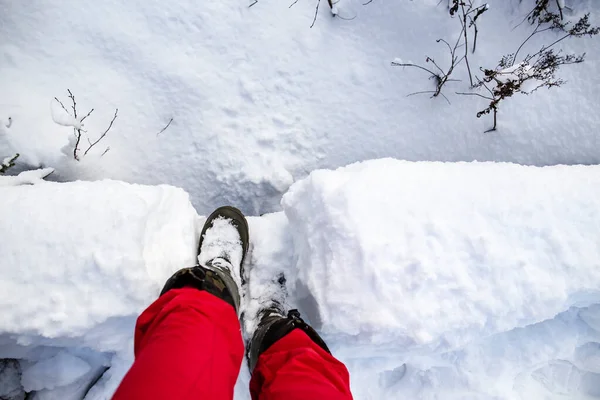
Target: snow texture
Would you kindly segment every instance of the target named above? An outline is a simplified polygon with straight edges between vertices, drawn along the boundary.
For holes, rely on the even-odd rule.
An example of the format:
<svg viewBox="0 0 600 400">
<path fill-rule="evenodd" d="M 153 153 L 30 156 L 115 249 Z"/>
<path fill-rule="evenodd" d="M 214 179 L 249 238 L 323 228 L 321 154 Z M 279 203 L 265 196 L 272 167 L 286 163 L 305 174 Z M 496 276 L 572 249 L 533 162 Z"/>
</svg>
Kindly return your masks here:
<svg viewBox="0 0 600 400">
<path fill-rule="evenodd" d="M 0 398 L 4 400 L 25 400 L 25 392 L 21 384 L 21 368 L 18 360 L 12 359 L 4 359 L 0 361 Z"/>
<path fill-rule="evenodd" d="M 5 186 L 9 186 L 32 185 L 38 183 L 43 182 L 43 179 L 54 172 L 54 168 L 45 168 L 41 169 L 24 171 L 20 173 L 16 176 L 0 176 L 0 187 Z"/>
<path fill-rule="evenodd" d="M 167 278 L 180 267 L 194 265 L 198 239 L 196 226 L 197 216 L 184 190 L 166 186 L 147 187 L 112 181 L 61 184 L 42 182 L 32 186 L 2 187 L 0 231 L 9 232 L 0 242 L 0 294 L 0 314 L 2 318 L 0 341 L 0 357 L 24 359 L 36 363 L 24 369 L 23 385 L 28 389 L 47 389 L 36 393 L 36 399 L 71 399 L 57 389 L 68 388 L 67 393 L 80 392 L 81 396 L 111 363 L 118 369 L 120 356 L 126 366 L 131 362 L 133 326 L 140 312 L 155 299 Z M 123 375 L 119 375 L 105 387 L 113 391 Z M 61 347 L 68 349 L 72 354 L 48 354 Z"/>
<path fill-rule="evenodd" d="M 56 124 L 67 127 L 72 127 L 76 129 L 83 129 L 83 125 L 80 120 L 76 119 L 73 115 L 69 114 L 58 102 L 56 99 L 51 102 L 51 113 L 52 119 Z"/>
<path fill-rule="evenodd" d="M 297 307 L 323 335 L 333 351 L 350 368 L 352 389 L 357 399 L 446 398 L 587 398 L 600 394 L 600 349 L 599 246 L 598 167 L 564 166 L 541 168 L 489 163 L 411 163 L 387 159 L 356 164 L 334 171 L 317 171 L 293 186 L 282 202 L 286 211 L 249 218 L 251 245 L 246 264 L 245 332 L 254 330 L 256 312 L 276 293 L 287 308 Z M 156 298 L 165 280 L 177 269 L 194 264 L 198 236 L 205 219 L 197 216 L 185 191 L 167 186 L 141 186 L 112 181 L 52 183 L 2 188 L 0 230 L 11 233 L 0 241 L 0 313 L 3 317 L 0 334 L 0 358 L 20 360 L 23 387 L 35 390 L 33 399 L 105 399 L 113 393 L 132 361 L 133 328 L 137 315 Z M 247 367 L 243 366 L 235 390 L 235 399 L 249 399 Z"/>
<path fill-rule="evenodd" d="M 317 309 L 311 309 L 311 318 L 332 342 L 345 344 L 336 350 L 343 355 L 393 357 L 416 351 L 447 351 L 461 347 L 475 339 L 549 319 L 573 306 L 585 307 L 600 302 L 600 246 L 594 230 L 600 227 L 599 167 L 562 167 L 542 168 L 490 163 L 411 163 L 385 159 L 356 164 L 333 171 L 315 171 L 306 179 L 293 185 L 283 199 L 284 208 L 294 232 L 299 290 Z"/>
<path fill-rule="evenodd" d="M 322 0 L 313 26 L 315 3 L 310 1 L 249 0 L 150 2 L 143 0 L 108 0 L 97 2 L 67 0 L 56 2 L 8 1 L 0 15 L 0 71 L 0 159 L 20 153 L 11 175 L 32 167 L 38 170 L 0 178 L 0 358 L 20 360 L 0 377 L 0 397 L 16 388 L 15 372 L 58 361 L 56 371 L 83 372 L 69 364 L 89 365 L 89 371 L 69 384 L 51 389 L 39 381 L 29 399 L 104 400 L 113 392 L 132 361 L 132 332 L 137 314 L 152 301 L 171 272 L 194 263 L 199 232 L 204 216 L 220 205 L 233 204 L 251 216 L 281 210 L 281 196 L 297 181 L 284 201 L 285 211 L 249 218 L 251 241 L 246 267 L 245 333 L 255 330 L 257 311 L 275 297 L 288 307 L 300 307 L 350 369 L 355 399 L 587 399 L 600 397 L 598 271 L 597 167 L 565 166 L 539 169 L 503 164 L 403 164 L 386 160 L 335 171 L 309 172 L 323 168 L 333 169 L 361 160 L 390 157 L 412 161 L 497 161 L 539 166 L 600 163 L 599 54 L 596 37 L 561 41 L 556 49 L 564 54 L 587 54 L 585 63 L 562 67 L 557 75 L 568 84 L 528 96 L 514 96 L 501 104 L 497 133 L 483 134 L 491 125 L 490 116 L 474 117 L 490 101 L 455 93 L 471 90 L 462 65 L 442 91 L 447 98 L 408 94 L 432 89 L 435 83 L 423 69 L 393 66 L 391 61 L 421 64 L 427 56 L 446 69 L 449 55 L 440 38 L 453 43 L 460 34 L 460 21 L 448 15 L 448 2 L 339 0 L 332 11 Z M 524 21 L 534 0 L 489 0 L 489 9 L 478 22 L 478 49 L 468 57 L 473 71 L 480 77 L 480 67 L 493 69 L 504 54 L 513 53 L 534 28 Z M 73 159 L 74 129 L 82 125 L 53 99 L 64 99 L 69 88 L 77 99 L 78 117 L 94 107 L 94 114 L 85 120 L 85 138 L 99 138 L 118 107 L 120 116 L 102 143 L 79 162 Z M 600 1 L 550 1 L 571 21 L 589 11 L 592 25 L 600 25 Z M 534 36 L 519 53 L 523 58 L 559 37 L 552 31 Z M 43 183 L 45 177 L 58 181 L 114 179 L 146 185 L 168 184 L 183 188 L 138 186 L 114 181 L 62 184 Z M 236 399 L 248 399 L 248 370 L 243 367 L 235 391 Z"/>
<path fill-rule="evenodd" d="M 568 82 L 563 87 L 510 98 L 501 105 L 497 134 L 483 134 L 491 125 L 490 115 L 478 119 L 475 114 L 489 103 L 485 99 L 454 94 L 469 91 L 469 80 L 462 64 L 443 91 L 451 103 L 424 95 L 406 97 L 411 93 L 433 89 L 434 82 L 424 70 L 391 66 L 395 57 L 421 64 L 429 55 L 444 69 L 449 65 L 448 51 L 440 37 L 453 44 L 460 33 L 459 19 L 449 17 L 447 3 L 437 0 L 399 1 L 342 0 L 334 3 L 340 15 L 333 17 L 327 2 L 321 1 L 314 28 L 315 1 L 299 1 L 290 9 L 291 1 L 267 0 L 254 1 L 228 0 L 200 4 L 196 1 L 152 2 L 145 0 L 108 0 L 95 2 L 67 1 L 37 3 L 34 11 L 27 1 L 12 1 L 0 18 L 0 55 L 1 119 L 13 118 L 0 143 L 0 158 L 19 152 L 21 163 L 55 167 L 57 180 L 109 178 L 144 184 L 171 184 L 187 190 L 197 211 L 204 216 L 222 204 L 234 204 L 251 216 L 279 210 L 280 197 L 292 183 L 318 168 L 336 168 L 360 160 L 388 157 L 417 161 L 504 161 L 539 165 L 600 163 L 598 96 L 600 55 L 596 38 L 564 40 L 556 48 L 566 54 L 588 53 L 584 64 L 562 67 L 558 76 Z M 534 28 L 522 20 L 532 8 L 533 0 L 489 0 L 490 8 L 480 19 L 477 51 L 469 56 L 472 70 L 481 78 L 480 67 L 493 69 L 504 54 L 513 53 Z M 94 107 L 95 111 L 84 123 L 90 139 L 98 137 L 118 107 L 120 116 L 98 150 L 78 163 L 72 159 L 72 144 L 62 152 L 73 136 L 73 127 L 55 124 L 52 116 L 63 110 L 53 99 L 58 96 L 70 111 L 66 88 L 76 96 L 79 115 Z M 589 10 L 592 24 L 599 25 L 600 1 L 566 1 L 565 16 L 572 19 Z M 524 56 L 559 38 L 555 32 L 545 32 L 532 38 L 519 54 Z M 110 151 L 98 159 L 106 145 Z M 172 120 L 169 128 L 157 135 Z"/>
<path fill-rule="evenodd" d="M 55 356 L 36 363 L 22 371 L 21 383 L 27 392 L 45 389 L 52 389 L 56 387 L 70 385 L 89 372 L 91 369 L 90 365 L 81 359 L 70 354 L 65 351 L 61 351 Z"/>
</svg>

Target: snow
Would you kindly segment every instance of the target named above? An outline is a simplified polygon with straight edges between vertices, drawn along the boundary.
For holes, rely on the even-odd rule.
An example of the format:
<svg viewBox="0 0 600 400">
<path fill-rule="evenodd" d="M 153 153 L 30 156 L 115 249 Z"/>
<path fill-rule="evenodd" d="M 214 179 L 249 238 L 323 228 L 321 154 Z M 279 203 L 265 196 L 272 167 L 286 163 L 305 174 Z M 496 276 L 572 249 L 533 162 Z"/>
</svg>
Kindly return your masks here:
<svg viewBox="0 0 600 400">
<path fill-rule="evenodd" d="M 19 361 L 12 359 L 4 359 L 0 361 L 0 398 L 8 400 L 25 400 L 25 393 L 21 384 L 21 374 Z"/>
<path fill-rule="evenodd" d="M 600 183 L 598 167 L 564 167 L 542 168 L 503 164 L 425 163 L 417 164 L 385 159 L 352 165 L 335 171 L 317 171 L 292 186 L 282 201 L 295 236 L 298 282 L 303 294 L 319 307 L 309 316 L 332 341 L 343 344 L 340 354 L 362 357 L 370 355 L 395 357 L 417 347 L 428 350 L 447 351 L 464 345 L 477 337 L 486 336 L 549 319 L 572 306 L 600 303 L 600 248 L 597 236 L 590 231 L 600 226 L 600 218 L 597 188 Z M 370 296 L 355 296 L 366 291 Z"/>
<path fill-rule="evenodd" d="M 598 166 L 561 166 L 540 168 L 496 163 L 415 163 L 384 159 L 356 164 L 336 170 L 319 170 L 293 185 L 283 199 L 284 212 L 249 218 L 251 244 L 246 269 L 244 329 L 247 334 L 255 328 L 257 310 L 274 296 L 289 308 L 296 306 L 321 333 L 332 350 L 350 368 L 352 389 L 357 399 L 382 398 L 463 398 L 548 398 L 592 396 L 600 390 L 600 280 L 598 236 Z M 48 183 L 2 188 L 0 230 L 11 233 L 0 241 L 0 315 L 0 358 L 20 359 L 23 386 L 37 399 L 100 399 L 111 395 L 132 362 L 133 328 L 137 315 L 158 295 L 165 281 L 176 269 L 194 264 L 197 241 L 205 218 L 197 216 L 185 191 L 169 186 L 146 186 L 106 180 L 94 182 Z M 235 390 L 235 399 L 249 399 L 247 367 L 243 366 Z"/>
<path fill-rule="evenodd" d="M 596 37 L 561 41 L 556 49 L 565 54 L 587 54 L 585 63 L 560 68 L 558 77 L 568 82 L 559 88 L 512 97 L 500 105 L 497 132 L 483 134 L 492 125 L 489 116 L 475 117 L 490 101 L 455 93 L 468 91 L 469 79 L 462 64 L 442 91 L 448 100 L 408 94 L 431 89 L 434 83 L 422 69 L 393 67 L 394 62 L 424 63 L 428 56 L 447 69 L 448 50 L 435 41 L 441 38 L 454 43 L 462 25 L 448 15 L 447 2 L 339 0 L 332 9 L 322 0 L 312 28 L 316 2 L 249 1 L 225 0 L 219 2 L 119 0 L 96 2 L 66 0 L 59 2 L 12 2 L 0 15 L 0 160 L 20 154 L 16 164 L 0 181 L 0 309 L 0 363 L 0 397 L 23 399 L 20 371 L 32 371 L 33 399 L 107 399 L 132 363 L 132 332 L 137 314 L 154 299 L 171 272 L 193 264 L 203 217 L 219 206 L 231 203 L 249 216 L 251 238 L 243 319 L 246 335 L 255 330 L 257 311 L 274 297 L 307 316 L 350 369 L 356 399 L 530 399 L 596 398 L 600 396 L 598 266 L 597 167 L 582 167 L 600 163 L 598 95 L 600 61 Z M 477 52 L 468 55 L 472 70 L 493 69 L 504 54 L 513 53 L 534 28 L 523 21 L 534 0 L 493 0 L 479 24 Z M 592 25 L 600 25 L 600 2 L 555 2 L 569 20 L 590 12 Z M 119 116 L 109 133 L 87 156 L 73 160 L 74 128 L 81 128 L 83 149 L 104 132 L 118 107 Z M 488 161 L 552 167 L 542 169 L 506 164 L 414 164 L 385 160 L 338 168 L 360 161 L 387 157 L 412 161 Z M 534 36 L 519 53 L 524 57 L 558 38 L 553 31 Z M 235 391 L 235 399 L 248 399 L 249 372 L 243 366 Z M 72 117 L 67 88 L 77 97 L 78 118 Z"/>
<path fill-rule="evenodd" d="M 73 115 L 69 114 L 58 102 L 58 100 L 53 100 L 51 103 L 51 112 L 52 120 L 59 125 L 67 127 L 72 127 L 78 129 L 83 129 L 83 125 L 80 120 L 76 119 Z"/>
<path fill-rule="evenodd" d="M 91 369 L 90 365 L 81 359 L 69 354 L 65 351 L 61 351 L 55 356 L 36 363 L 22 371 L 21 382 L 26 392 L 37 391 L 43 389 L 53 389 L 56 387 L 69 385 L 88 373 Z"/>
<path fill-rule="evenodd" d="M 476 118 L 476 113 L 487 105 L 485 99 L 454 94 L 468 91 L 468 78 L 462 66 L 444 92 L 450 101 L 408 94 L 433 88 L 433 82 L 423 70 L 391 66 L 395 56 L 422 64 L 429 55 L 445 69 L 448 65 L 447 49 L 434 41 L 442 37 L 452 43 L 460 32 L 460 21 L 449 16 L 445 3 L 437 0 L 411 1 L 382 1 L 342 0 L 336 3 L 340 16 L 332 17 L 328 3 L 322 0 L 315 25 L 311 28 L 316 2 L 304 0 L 289 8 L 291 1 L 261 0 L 252 6 L 240 0 L 226 0 L 200 6 L 194 0 L 184 0 L 171 4 L 141 0 L 110 0 L 98 2 L 65 1 L 40 3 L 34 13 L 26 2 L 12 2 L 7 12 L 0 14 L 0 37 L 9 38 L 0 45 L 0 75 L 2 90 L 0 120 L 13 119 L 0 142 L 0 157 L 21 153 L 20 163 L 55 167 L 57 180 L 109 178 L 144 184 L 170 184 L 186 190 L 199 214 L 207 214 L 222 204 L 234 204 L 251 216 L 279 210 L 280 197 L 292 183 L 318 168 L 336 168 L 360 160 L 388 157 L 417 161 L 505 161 L 538 165 L 598 163 L 597 117 L 598 53 L 595 38 L 564 41 L 558 46 L 565 53 L 588 53 L 584 64 L 562 67 L 559 74 L 568 83 L 561 88 L 537 92 L 531 96 L 515 96 L 501 106 L 498 134 L 483 134 L 492 125 L 489 117 Z M 504 54 L 512 53 L 534 28 L 526 23 L 519 25 L 532 2 L 495 0 L 480 22 L 477 51 L 470 58 L 472 69 L 494 68 Z M 94 107 L 94 113 L 83 123 L 93 139 L 105 130 L 117 107 L 120 115 L 110 133 L 97 147 L 99 155 L 109 145 L 110 151 L 100 160 L 88 158 L 75 163 L 71 152 L 61 150 L 73 135 L 73 127 L 55 124 L 50 107 L 56 96 L 69 108 L 66 88 L 75 95 L 80 115 Z M 555 34 L 548 32 L 533 38 L 520 54 L 541 48 Z M 574 9 L 587 8 L 597 25 L 600 3 L 588 0 Z M 172 124 L 161 135 L 156 135 L 173 118 Z"/>
<path fill-rule="evenodd" d="M 20 173 L 16 176 L 8 176 L 0 178 L 0 187 L 5 186 L 17 186 L 25 184 L 35 184 L 43 181 L 43 179 L 54 172 L 54 168 L 43 168 L 41 169 L 24 171 Z"/>
<path fill-rule="evenodd" d="M 522 62 L 514 65 L 510 67 L 505 68 L 498 71 L 497 79 L 501 82 L 506 83 L 510 81 L 514 81 L 519 82 L 522 78 L 523 80 L 533 76 L 535 72 L 534 68 L 526 62 Z"/>
<path fill-rule="evenodd" d="M 600 224 L 598 197 L 598 167 L 564 166 L 542 168 L 493 163 L 411 163 L 387 159 L 356 164 L 333 171 L 316 171 L 292 186 L 282 200 L 294 239 L 296 284 L 292 292 L 313 325 L 318 327 L 335 354 L 352 366 L 353 390 L 361 398 L 429 398 L 443 392 L 446 399 L 461 393 L 481 394 L 483 398 L 515 398 L 520 392 L 516 385 L 521 374 L 530 374 L 526 384 L 546 379 L 558 385 L 547 390 L 557 393 L 567 389 L 574 395 L 583 386 L 567 387 L 546 376 L 560 373 L 551 368 L 553 360 L 577 360 L 582 375 L 597 372 L 594 355 L 600 331 L 594 323 L 600 315 L 600 247 L 596 231 Z M 560 314 L 574 307 L 582 310 L 594 332 L 585 336 L 585 317 L 578 318 L 576 310 L 570 323 L 563 323 Z M 369 381 L 380 381 L 384 395 L 375 395 Z M 539 398 L 542 393 L 536 383 L 531 386 L 536 395 L 522 398 Z"/>
</svg>

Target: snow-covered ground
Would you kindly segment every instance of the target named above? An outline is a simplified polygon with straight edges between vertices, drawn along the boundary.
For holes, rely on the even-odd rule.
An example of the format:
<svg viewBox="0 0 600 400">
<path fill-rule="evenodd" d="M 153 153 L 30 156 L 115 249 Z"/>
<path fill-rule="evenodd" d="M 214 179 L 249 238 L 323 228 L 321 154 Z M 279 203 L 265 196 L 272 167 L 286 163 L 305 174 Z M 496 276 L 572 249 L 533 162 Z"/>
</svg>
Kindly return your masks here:
<svg viewBox="0 0 600 400">
<path fill-rule="evenodd" d="M 584 63 L 560 68 L 558 76 L 568 82 L 561 87 L 513 97 L 501 103 L 497 131 L 487 134 L 491 116 L 474 116 L 489 103 L 480 97 L 455 94 L 471 90 L 463 63 L 442 91 L 447 98 L 408 94 L 435 87 L 427 73 L 416 68 L 391 66 L 393 61 L 426 65 L 427 55 L 447 69 L 450 55 L 440 38 L 453 43 L 460 34 L 460 21 L 449 16 L 446 0 L 338 0 L 334 18 L 324 0 L 311 29 L 317 0 L 277 1 L 222 0 L 217 2 L 138 0 L 32 2 L 7 0 L 0 3 L 0 161 L 19 153 L 17 164 L 0 182 L 0 398 L 23 399 L 22 387 L 45 399 L 104 399 L 112 393 L 131 361 L 132 330 L 136 315 L 152 300 L 172 270 L 192 263 L 202 217 L 221 204 L 235 204 L 251 217 L 252 242 L 245 315 L 252 315 L 285 273 L 289 300 L 302 308 L 350 368 L 356 399 L 600 398 L 600 344 L 598 167 L 573 166 L 541 169 L 505 164 L 412 164 L 385 160 L 324 172 L 359 161 L 388 157 L 411 161 L 493 161 L 542 166 L 600 163 L 600 73 L 600 47 L 596 37 L 561 41 L 556 50 L 587 55 Z M 472 70 L 481 77 L 480 67 L 493 68 L 504 54 L 512 53 L 534 28 L 524 20 L 534 0 L 489 0 L 489 9 L 479 18 L 477 50 L 468 56 Z M 599 0 L 560 0 L 566 19 L 575 19 L 589 10 L 592 24 L 600 25 Z M 533 37 L 520 53 L 534 52 L 561 36 L 551 31 Z M 235 398 L 247 399 L 248 372 L 242 367 Z M 74 126 L 82 129 L 80 161 L 73 160 Z M 59 181 L 116 179 L 112 181 L 48 184 L 43 179 Z M 88 146 L 102 135 L 115 117 L 107 136 L 83 156 Z M 75 95 L 78 118 L 73 117 L 67 88 Z"/>
<path fill-rule="evenodd" d="M 250 218 L 251 248 L 247 266 L 248 284 L 243 302 L 245 311 L 256 309 L 280 277 L 285 274 L 288 306 L 298 307 L 324 337 L 336 355 L 349 366 L 352 386 L 356 399 L 449 398 L 592 398 L 600 395 L 600 221 L 600 167 L 566 166 L 538 168 L 496 163 L 415 163 L 385 159 L 355 164 L 335 171 L 319 170 L 293 185 L 283 199 L 284 211 Z M 85 399 L 108 398 L 132 361 L 132 329 L 137 316 L 157 295 L 167 277 L 178 268 L 195 263 L 195 244 L 204 219 L 196 214 L 184 190 L 168 186 L 141 186 L 112 181 L 12 185 L 3 188 L 0 229 L 8 234 L 0 243 L 0 316 L 0 358 L 20 359 L 20 374 L 12 372 L 11 391 L 18 382 L 37 399 L 78 399 L 93 385 Z M 249 399 L 247 367 L 243 367 L 236 388 L 236 399 Z"/>
<path fill-rule="evenodd" d="M 279 198 L 293 182 L 317 168 L 336 168 L 356 161 L 389 156 L 406 160 L 461 161 L 504 161 L 540 165 L 600 162 L 597 106 L 600 101 L 600 52 L 595 38 L 562 41 L 559 47 L 566 52 L 587 53 L 586 63 L 563 67 L 558 75 L 568 81 L 561 89 L 541 90 L 530 96 L 515 96 L 501 106 L 498 133 L 483 134 L 491 125 L 491 118 L 474 116 L 487 102 L 482 98 L 456 95 L 455 91 L 468 91 L 468 78 L 462 65 L 444 92 L 451 104 L 442 98 L 430 99 L 428 95 L 405 96 L 434 86 L 423 70 L 391 66 L 393 59 L 425 64 L 426 55 L 434 58 L 445 69 L 449 63 L 448 49 L 435 39 L 455 40 L 460 31 L 459 20 L 450 18 L 445 0 L 389 1 L 340 0 L 337 4 L 340 17 L 357 17 L 350 21 L 332 17 L 324 0 L 314 27 L 310 28 L 317 1 L 301 0 L 289 9 L 292 1 L 260 0 L 250 9 L 246 0 L 225 0 L 203 4 L 190 0 L 172 2 L 140 0 L 64 0 L 56 2 L 4 2 L 0 18 L 0 120 L 13 122 L 0 124 L 0 157 L 19 151 L 22 162 L 56 168 L 55 180 L 110 178 L 145 184 L 167 183 L 189 191 L 194 207 L 204 215 L 219 205 L 233 203 L 252 215 L 279 210 Z M 518 25 L 531 8 L 532 0 L 490 0 L 490 9 L 480 18 L 477 52 L 470 57 L 472 69 L 482 76 L 479 67 L 493 68 L 504 54 L 513 52 L 533 29 L 528 23 Z M 52 100 L 57 96 L 69 109 L 68 88 L 76 97 L 80 117 L 92 108 L 96 111 L 83 123 L 92 141 L 105 130 L 118 107 L 118 118 L 104 140 L 79 164 L 62 152 L 74 130 L 56 123 L 53 114 L 62 109 Z M 589 9 L 593 21 L 600 22 L 600 3 L 595 0 L 566 1 L 579 14 Z M 522 52 L 536 50 L 559 35 L 549 31 L 533 38 Z M 99 160 L 95 159 L 109 146 L 111 150 Z M 171 126 L 158 135 L 172 118 Z"/>
</svg>

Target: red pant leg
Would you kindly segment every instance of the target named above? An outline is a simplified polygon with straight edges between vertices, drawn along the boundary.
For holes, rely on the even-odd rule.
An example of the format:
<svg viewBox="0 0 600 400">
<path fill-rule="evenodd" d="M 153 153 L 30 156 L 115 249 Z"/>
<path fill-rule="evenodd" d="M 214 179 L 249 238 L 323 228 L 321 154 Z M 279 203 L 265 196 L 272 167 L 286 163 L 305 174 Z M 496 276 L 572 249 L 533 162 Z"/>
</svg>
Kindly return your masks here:
<svg viewBox="0 0 600 400">
<path fill-rule="evenodd" d="M 244 352 L 240 326 L 235 310 L 231 305 L 207 292 L 189 288 L 169 290 L 143 312 L 137 320 L 135 335 L 135 361 L 114 395 L 113 399 L 198 399 L 229 400 L 233 399 L 233 389 L 238 376 Z"/>
<path fill-rule="evenodd" d="M 302 400 L 311 399 L 348 400 L 352 399 L 349 382 L 349 373 L 344 365 L 317 345 L 300 329 L 296 329 L 278 341 L 260 356 L 252 376 L 250 387 L 252 400 Z"/>
</svg>

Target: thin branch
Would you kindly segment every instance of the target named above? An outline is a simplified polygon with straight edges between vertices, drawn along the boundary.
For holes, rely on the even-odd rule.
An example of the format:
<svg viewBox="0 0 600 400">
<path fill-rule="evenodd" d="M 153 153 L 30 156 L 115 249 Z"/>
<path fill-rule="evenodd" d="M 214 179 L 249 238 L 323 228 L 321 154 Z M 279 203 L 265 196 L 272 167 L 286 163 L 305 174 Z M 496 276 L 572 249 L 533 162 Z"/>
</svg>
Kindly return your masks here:
<svg viewBox="0 0 600 400">
<path fill-rule="evenodd" d="M 163 132 L 169 127 L 173 120 L 173 118 L 171 118 L 167 124 L 162 130 L 158 132 L 156 136 L 160 135 Z"/>
<path fill-rule="evenodd" d="M 103 157 L 110 149 L 110 147 L 107 147 L 103 153 L 102 153 L 100 157 Z"/>
<path fill-rule="evenodd" d="M 351 18 L 343 17 L 339 14 L 335 14 L 338 18 L 346 21 L 350 21 L 356 19 L 357 16 L 355 14 L 355 16 Z"/>
<path fill-rule="evenodd" d="M 433 94 L 437 92 L 433 91 L 420 91 L 418 92 L 411 93 L 405 96 L 408 97 L 415 95 L 424 94 Z"/>
<path fill-rule="evenodd" d="M 290 8 L 296 4 L 296 2 L 297 4 L 299 0 L 295 0 L 289 7 Z"/>
<path fill-rule="evenodd" d="M 440 74 L 445 74 L 443 70 L 439 67 L 433 58 L 427 57 L 426 61 L 431 61 L 434 66 L 438 68 L 438 70 L 442 73 Z"/>
<path fill-rule="evenodd" d="M 365 3 L 363 3 L 363 5 L 367 5 L 373 2 L 373 0 L 370 0 Z"/>
<path fill-rule="evenodd" d="M 248 8 L 249 8 L 253 6 L 258 3 L 258 0 L 255 0 L 253 3 L 248 6 Z M 103 154 L 105 154 L 104 152 Z"/>
<path fill-rule="evenodd" d="M 416 92 L 408 94 L 406 97 L 409 97 L 414 95 L 423 94 L 432 94 L 431 98 L 436 97 L 439 95 L 440 95 L 449 103 L 447 104 L 451 104 L 449 100 L 443 93 L 436 91 L 418 91 L 420 92 Z"/>
<path fill-rule="evenodd" d="M 74 127 L 74 131 L 78 132 L 75 134 L 77 139 L 76 140 L 76 141 L 73 152 L 74 158 L 75 160 L 79 161 L 79 157 L 77 153 L 78 152 L 78 148 L 81 138 L 81 130 L 75 129 Z"/>
<path fill-rule="evenodd" d="M 474 93 L 458 92 L 454 92 L 459 95 L 472 96 L 477 96 L 483 98 L 487 100 L 493 101 L 494 99 L 480 94 L 478 93 Z"/>
<path fill-rule="evenodd" d="M 70 115 L 70 113 L 66 108 L 62 102 L 56 97 L 54 99 L 59 103 L 65 112 Z"/>
<path fill-rule="evenodd" d="M 81 123 L 82 122 L 88 117 L 91 115 L 94 110 L 93 107 L 79 122 Z"/>
<path fill-rule="evenodd" d="M 113 118 L 110 123 L 108 127 L 100 137 L 88 147 L 88 149 L 84 152 L 84 156 L 87 155 L 87 154 L 93 146 L 94 146 L 105 137 L 108 132 L 111 128 L 113 124 L 117 117 L 118 113 L 118 107 L 115 111 L 114 117 Z"/>
<path fill-rule="evenodd" d="M 498 130 L 497 129 L 497 112 L 498 112 L 497 108 L 493 108 L 493 127 L 485 131 L 484 133 L 487 133 Z"/>
<path fill-rule="evenodd" d="M 21 154 L 17 153 L 13 157 L 0 163 L 0 174 L 4 174 L 7 170 L 15 166 L 16 165 L 16 161 L 17 159 L 20 155 Z"/>
<path fill-rule="evenodd" d="M 474 36 L 472 52 L 474 54 L 476 50 L 477 41 L 478 33 L 478 29 L 477 24 L 473 22 L 474 30 Z"/>
<path fill-rule="evenodd" d="M 69 97 L 72 101 L 73 105 L 72 106 L 73 112 L 73 116 L 76 120 L 77 118 L 76 103 L 75 98 L 70 89 L 67 89 L 68 93 L 69 93 Z"/>
<path fill-rule="evenodd" d="M 439 94 L 447 101 L 449 105 L 451 104 L 448 98 L 440 91 Z"/>
<path fill-rule="evenodd" d="M 567 34 L 554 42 L 547 46 L 544 46 L 536 55 L 541 53 L 544 51 L 549 49 L 560 42 L 567 38 L 571 36 L 570 34 Z"/>
<path fill-rule="evenodd" d="M 452 53 L 452 49 L 450 45 L 447 41 L 442 38 L 438 39 L 437 38 L 436 42 L 441 42 L 446 44 L 450 52 L 451 53 Z"/>
<path fill-rule="evenodd" d="M 559 10 L 561 20 L 563 20 L 564 19 L 562 7 L 561 8 L 560 1 L 558 0 L 556 0 L 556 3 L 557 7 Z"/>
<path fill-rule="evenodd" d="M 513 57 L 512 66 L 516 62 L 517 56 L 520 51 L 527 42 L 534 36 L 539 33 L 540 33 L 553 29 L 551 28 L 546 28 L 542 30 L 538 30 L 542 24 L 538 24 L 532 33 L 524 40 L 515 53 Z M 566 37 L 564 37 L 551 45 L 552 46 L 565 38 L 569 36 L 568 34 Z"/>
<path fill-rule="evenodd" d="M 473 79 L 471 70 L 468 58 L 468 43 L 467 20 L 467 15 L 465 11 L 464 4 L 463 2 L 461 5 L 462 14 L 463 14 L 461 21 L 462 29 L 463 37 L 464 35 L 465 53 L 464 58 L 469 76 L 470 82 L 471 87 L 473 87 Z"/>
<path fill-rule="evenodd" d="M 401 63 L 391 62 L 392 66 L 414 67 L 421 69 L 425 71 L 434 76 L 438 76 L 437 74 L 428 69 L 421 66 L 415 64 L 405 63 Z"/>
<path fill-rule="evenodd" d="M 317 0 L 317 4 L 316 6 L 314 18 L 312 23 L 310 27 L 310 28 L 314 27 L 314 26 L 316 22 L 317 17 L 320 4 L 320 1 L 322 0 Z"/>
<path fill-rule="evenodd" d="M 531 10 L 523 19 L 521 22 L 514 27 L 512 28 L 512 32 L 513 31 L 520 26 L 526 21 L 527 21 L 532 14 L 533 14 L 534 10 Z"/>
</svg>

